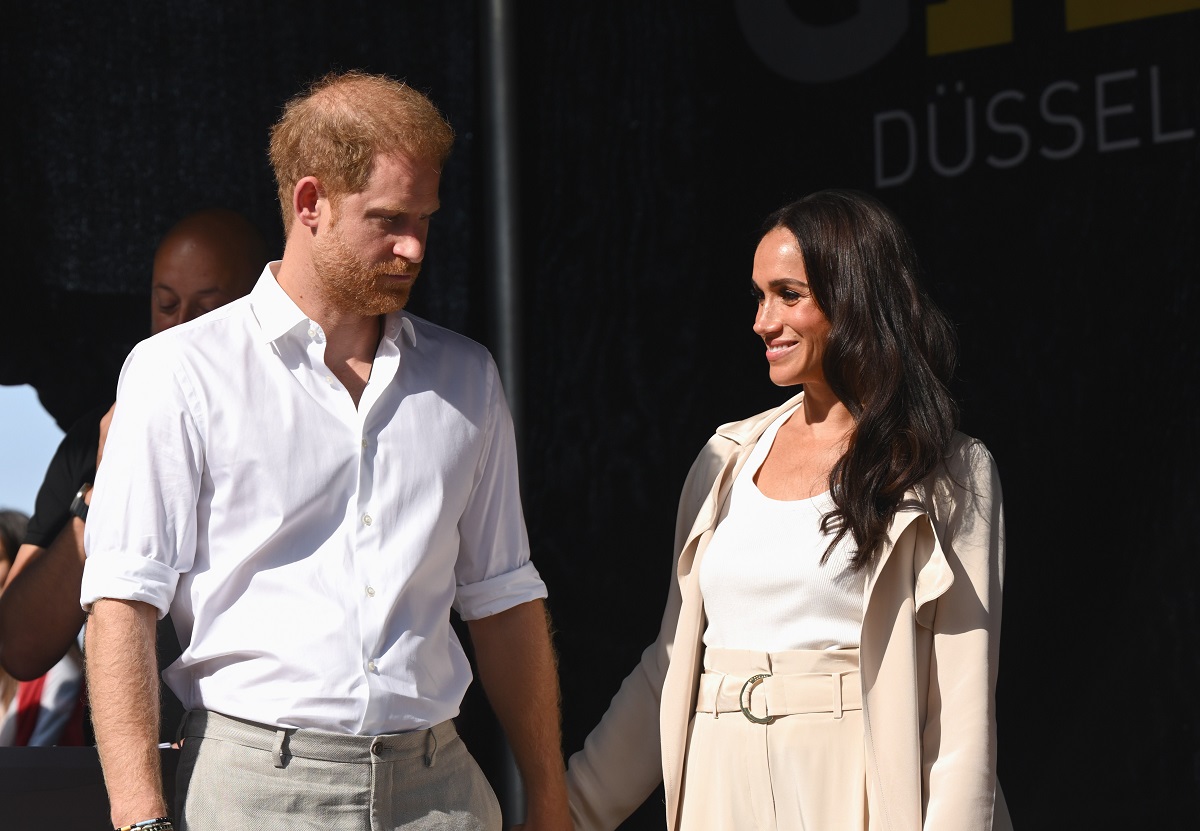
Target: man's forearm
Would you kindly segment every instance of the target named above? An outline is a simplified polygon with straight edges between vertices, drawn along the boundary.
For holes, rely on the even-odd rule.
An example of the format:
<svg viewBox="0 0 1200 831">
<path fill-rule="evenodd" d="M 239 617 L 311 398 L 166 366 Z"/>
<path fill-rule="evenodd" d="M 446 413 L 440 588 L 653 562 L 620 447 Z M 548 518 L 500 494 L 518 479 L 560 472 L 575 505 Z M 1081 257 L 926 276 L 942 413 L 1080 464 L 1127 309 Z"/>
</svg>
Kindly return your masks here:
<svg viewBox="0 0 1200 831">
<path fill-rule="evenodd" d="M 77 636 L 86 618 L 78 605 L 83 568 L 83 521 L 72 517 L 47 549 L 29 545 L 22 545 L 0 602 L 0 662 L 13 676 L 23 680 L 30 680 L 43 674 L 61 659 Z"/>
<path fill-rule="evenodd" d="M 527 826 L 571 829 L 567 805 L 561 742 L 559 694 L 556 662 L 550 639 L 547 614 L 541 600 L 519 605 L 496 615 L 468 622 L 481 681 L 488 698 L 510 742 L 524 781 L 527 795 Z"/>
<path fill-rule="evenodd" d="M 160 765 L 157 747 L 160 709 L 156 672 L 155 637 L 156 610 L 147 604 L 129 601 L 102 599 L 95 603 L 88 621 L 85 653 L 89 694 L 94 728 L 114 825 L 118 827 L 168 814 L 162 791 Z"/>
</svg>

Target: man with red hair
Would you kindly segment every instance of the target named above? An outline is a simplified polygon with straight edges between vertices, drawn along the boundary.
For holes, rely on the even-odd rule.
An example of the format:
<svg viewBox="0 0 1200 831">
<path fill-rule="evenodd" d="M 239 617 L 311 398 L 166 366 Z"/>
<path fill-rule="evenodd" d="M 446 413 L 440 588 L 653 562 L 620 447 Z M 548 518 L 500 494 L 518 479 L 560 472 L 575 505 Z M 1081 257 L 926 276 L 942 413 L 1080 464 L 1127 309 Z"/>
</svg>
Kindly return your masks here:
<svg viewBox="0 0 1200 831">
<path fill-rule="evenodd" d="M 152 700 L 154 619 L 170 611 L 184 651 L 163 676 L 187 708 L 176 811 L 187 829 L 499 829 L 495 797 L 452 726 L 472 671 L 447 619 L 453 607 L 467 622 L 484 688 L 510 740 L 527 787 L 527 828 L 569 828 L 560 745 L 556 673 L 543 601 L 547 591 L 531 562 L 520 505 L 512 426 L 494 363 L 482 346 L 402 311 L 422 263 L 452 132 L 428 98 L 386 77 L 349 73 L 327 77 L 289 104 L 272 133 L 270 149 L 287 235 L 282 261 L 268 264 L 250 296 L 138 346 L 124 370 L 88 529 L 82 601 L 89 610 L 87 661 L 97 738 L 116 827 L 171 828 L 159 785 Z"/>
</svg>

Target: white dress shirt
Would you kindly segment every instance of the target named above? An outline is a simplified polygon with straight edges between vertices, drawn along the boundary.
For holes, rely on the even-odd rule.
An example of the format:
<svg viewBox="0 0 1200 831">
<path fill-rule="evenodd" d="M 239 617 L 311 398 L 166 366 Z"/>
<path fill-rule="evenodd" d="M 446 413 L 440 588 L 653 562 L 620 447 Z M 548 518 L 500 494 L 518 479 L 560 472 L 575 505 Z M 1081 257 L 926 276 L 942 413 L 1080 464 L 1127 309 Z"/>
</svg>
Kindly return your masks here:
<svg viewBox="0 0 1200 831">
<path fill-rule="evenodd" d="M 81 600 L 85 608 L 100 597 L 143 601 L 172 616 L 184 652 L 163 676 L 187 709 L 206 709 L 267 724 L 367 735 L 423 728 L 455 716 L 472 675 L 448 618 L 452 606 L 468 621 L 547 595 L 532 563 L 520 504 L 513 429 L 494 362 L 480 344 L 401 311 L 386 317 L 370 378 L 358 406 L 324 364 L 325 336 L 277 284 L 271 263 L 249 296 L 144 341 L 127 358 L 86 528 L 86 561 Z"/>
<path fill-rule="evenodd" d="M 706 647 L 763 651 L 858 649 L 862 622 L 866 570 L 855 572 L 849 567 L 854 541 L 849 534 L 840 541 L 824 564 L 820 561 L 833 535 L 821 532 L 822 518 L 836 507 L 829 491 L 803 500 L 774 500 L 759 491 L 755 478 L 782 424 L 796 411 L 794 407 L 777 418 L 758 441 L 730 490 L 724 514 L 716 527 L 700 564 L 699 581 L 708 624 L 703 637 Z"/>
</svg>

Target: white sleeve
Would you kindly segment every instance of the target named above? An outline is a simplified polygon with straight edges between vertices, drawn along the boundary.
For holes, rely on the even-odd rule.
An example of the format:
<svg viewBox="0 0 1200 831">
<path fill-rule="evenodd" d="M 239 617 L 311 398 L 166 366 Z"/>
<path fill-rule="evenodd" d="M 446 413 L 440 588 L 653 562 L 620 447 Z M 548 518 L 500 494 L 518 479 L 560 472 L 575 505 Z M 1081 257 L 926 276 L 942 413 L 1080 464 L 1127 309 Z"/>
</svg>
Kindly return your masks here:
<svg viewBox="0 0 1200 831">
<path fill-rule="evenodd" d="M 96 599 L 109 598 L 141 601 L 157 607 L 160 618 L 165 615 L 172 601 L 179 574 L 191 569 L 196 543 L 196 511 L 203 467 L 201 430 L 197 423 L 198 403 L 173 344 L 156 338 L 138 345 L 126 361 L 119 383 L 116 410 L 109 430 L 85 528 L 86 559 L 80 602 L 86 611 Z"/>
<path fill-rule="evenodd" d="M 548 596 L 546 588 L 530 559 L 529 546 L 521 505 L 514 429 L 495 365 L 489 357 L 487 361 L 488 413 L 483 448 L 468 502 L 459 523 L 460 549 L 455 570 L 457 589 L 454 607 L 465 620 L 489 616 L 528 601 Z"/>
</svg>

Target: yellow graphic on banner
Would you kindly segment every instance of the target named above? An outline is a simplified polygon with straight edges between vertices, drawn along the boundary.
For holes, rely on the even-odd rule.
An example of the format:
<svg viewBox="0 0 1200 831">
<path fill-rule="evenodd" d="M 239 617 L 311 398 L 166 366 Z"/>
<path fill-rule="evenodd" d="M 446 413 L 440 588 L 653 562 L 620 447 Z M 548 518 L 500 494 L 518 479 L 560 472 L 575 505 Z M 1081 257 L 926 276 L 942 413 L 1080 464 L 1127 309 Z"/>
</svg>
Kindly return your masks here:
<svg viewBox="0 0 1200 831">
<path fill-rule="evenodd" d="M 1200 9 L 1200 0 L 1065 0 L 1066 30 L 1072 31 L 1128 22 L 1145 18 Z"/>
<path fill-rule="evenodd" d="M 926 14 L 927 53 L 931 56 L 1009 43 L 1013 40 L 1012 0 L 945 0 L 927 7 Z"/>
</svg>

